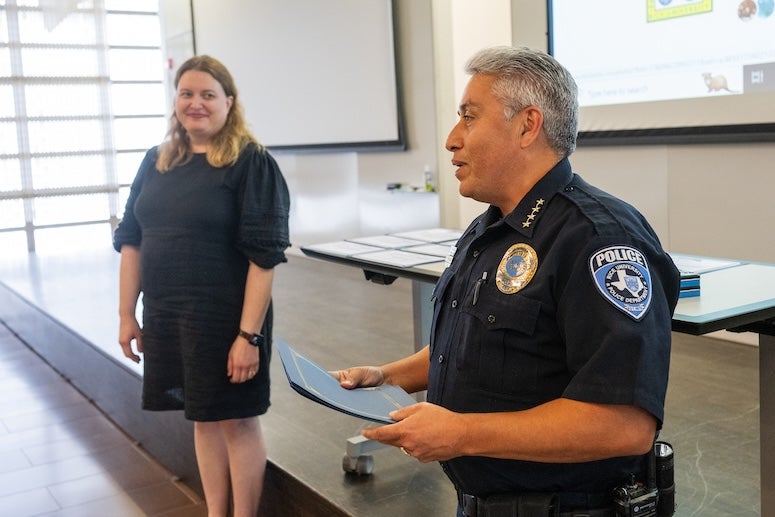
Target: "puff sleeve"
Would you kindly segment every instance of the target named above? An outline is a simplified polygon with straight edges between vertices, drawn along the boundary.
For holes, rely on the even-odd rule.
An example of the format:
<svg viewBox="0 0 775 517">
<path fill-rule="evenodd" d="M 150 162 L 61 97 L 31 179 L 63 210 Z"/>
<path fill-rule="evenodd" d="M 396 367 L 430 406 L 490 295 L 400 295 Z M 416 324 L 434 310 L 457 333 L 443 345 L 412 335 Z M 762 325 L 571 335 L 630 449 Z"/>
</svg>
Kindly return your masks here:
<svg viewBox="0 0 775 517">
<path fill-rule="evenodd" d="M 274 159 L 265 149 L 252 146 L 246 150 L 246 169 L 242 175 L 239 192 L 240 206 L 239 225 L 237 235 L 237 247 L 250 261 L 263 268 L 269 269 L 287 260 L 283 251 L 290 246 L 288 220 L 289 222 L 290 198 L 287 185 L 278 165 Z"/>
</svg>

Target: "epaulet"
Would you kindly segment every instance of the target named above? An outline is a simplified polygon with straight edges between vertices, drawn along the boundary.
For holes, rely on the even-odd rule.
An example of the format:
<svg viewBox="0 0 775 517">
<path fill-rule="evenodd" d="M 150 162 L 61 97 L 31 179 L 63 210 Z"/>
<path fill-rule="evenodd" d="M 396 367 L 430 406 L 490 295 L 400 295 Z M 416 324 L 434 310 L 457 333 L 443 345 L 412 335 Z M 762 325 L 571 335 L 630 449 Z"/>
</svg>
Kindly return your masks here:
<svg viewBox="0 0 775 517">
<path fill-rule="evenodd" d="M 619 235 L 625 230 L 616 216 L 602 200 L 602 196 L 607 194 L 594 187 L 579 177 L 577 175 L 570 184 L 560 193 L 573 204 L 578 207 L 579 211 L 588 219 L 599 235 Z"/>
</svg>

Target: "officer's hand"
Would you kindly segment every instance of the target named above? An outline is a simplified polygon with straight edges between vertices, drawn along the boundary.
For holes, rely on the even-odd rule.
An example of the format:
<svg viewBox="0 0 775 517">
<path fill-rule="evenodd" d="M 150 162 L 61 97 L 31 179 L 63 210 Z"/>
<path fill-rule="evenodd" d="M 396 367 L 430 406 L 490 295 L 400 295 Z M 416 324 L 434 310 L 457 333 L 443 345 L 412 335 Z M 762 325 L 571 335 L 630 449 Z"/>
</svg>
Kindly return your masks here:
<svg viewBox="0 0 775 517">
<path fill-rule="evenodd" d="M 441 461 L 447 460 L 461 455 L 459 451 L 462 439 L 465 434 L 462 425 L 460 415 L 437 405 L 425 402 L 416 404 L 391 412 L 390 416 L 398 423 L 366 429 L 362 432 L 365 438 L 401 448 L 407 454 L 422 462 Z"/>
<path fill-rule="evenodd" d="M 339 382 L 341 386 L 347 389 L 351 389 L 359 387 L 371 387 L 381 385 L 384 381 L 384 376 L 381 368 L 370 366 L 364 367 L 354 367 L 343 370 L 334 371 L 330 372 Z"/>
</svg>

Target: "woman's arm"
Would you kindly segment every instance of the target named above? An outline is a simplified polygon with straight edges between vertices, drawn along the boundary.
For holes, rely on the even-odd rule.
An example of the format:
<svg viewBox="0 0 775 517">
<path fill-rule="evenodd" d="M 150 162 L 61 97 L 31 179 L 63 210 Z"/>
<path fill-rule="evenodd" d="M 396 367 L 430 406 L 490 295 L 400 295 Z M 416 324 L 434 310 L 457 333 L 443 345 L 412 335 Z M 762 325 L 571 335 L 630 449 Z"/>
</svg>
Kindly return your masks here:
<svg viewBox="0 0 775 517">
<path fill-rule="evenodd" d="M 250 261 L 248 270 L 240 325 L 240 329 L 252 334 L 260 332 L 270 303 L 274 269 L 263 269 Z M 251 344 L 243 337 L 237 336 L 231 348 L 227 365 L 227 374 L 233 382 L 244 382 L 253 377 L 260 367 L 258 347 Z M 234 329 L 236 334 L 239 329 Z"/>
<path fill-rule="evenodd" d="M 135 315 L 137 304 L 141 290 L 140 273 L 140 250 L 137 246 L 123 245 L 121 249 L 121 255 L 119 275 L 119 342 L 125 356 L 136 363 L 139 363 L 141 358 L 138 354 L 142 352 L 142 332 Z M 136 343 L 137 354 L 131 347 L 133 339 Z"/>
</svg>

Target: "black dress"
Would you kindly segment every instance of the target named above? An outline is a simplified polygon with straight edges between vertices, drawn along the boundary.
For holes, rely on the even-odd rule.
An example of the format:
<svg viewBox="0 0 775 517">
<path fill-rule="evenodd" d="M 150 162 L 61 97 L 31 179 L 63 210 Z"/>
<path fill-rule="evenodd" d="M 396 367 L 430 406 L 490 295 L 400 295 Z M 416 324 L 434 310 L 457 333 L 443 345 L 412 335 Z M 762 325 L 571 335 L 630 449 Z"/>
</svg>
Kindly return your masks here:
<svg viewBox="0 0 775 517">
<path fill-rule="evenodd" d="M 260 367 L 257 375 L 246 383 L 232 384 L 226 373 L 228 352 L 238 333 L 249 261 L 267 270 L 286 260 L 284 251 L 290 244 L 288 238 L 289 196 L 285 181 L 275 161 L 264 149 L 250 144 L 233 166 L 218 168 L 209 165 L 204 154 L 196 154 L 191 161 L 163 174 L 156 170 L 157 147 L 148 151 L 133 182 L 123 218 L 114 233 L 113 245 L 118 252 L 124 244 L 140 247 L 144 363 L 143 408 L 150 410 L 185 410 L 186 418 L 197 421 L 214 421 L 255 416 L 265 413 L 269 406 L 269 362 L 271 355 L 272 312 L 270 306 L 262 331 L 266 339 L 260 350 Z"/>
</svg>

